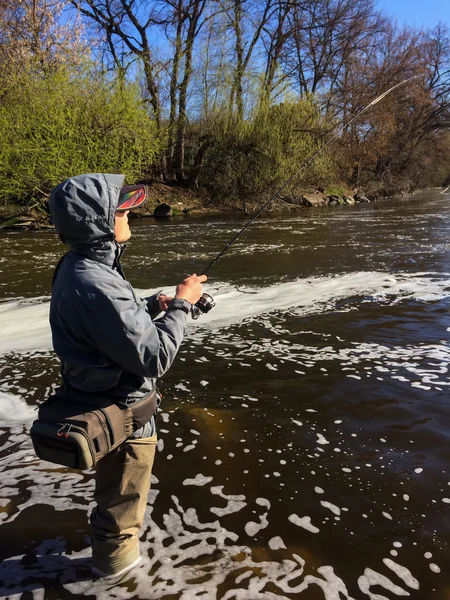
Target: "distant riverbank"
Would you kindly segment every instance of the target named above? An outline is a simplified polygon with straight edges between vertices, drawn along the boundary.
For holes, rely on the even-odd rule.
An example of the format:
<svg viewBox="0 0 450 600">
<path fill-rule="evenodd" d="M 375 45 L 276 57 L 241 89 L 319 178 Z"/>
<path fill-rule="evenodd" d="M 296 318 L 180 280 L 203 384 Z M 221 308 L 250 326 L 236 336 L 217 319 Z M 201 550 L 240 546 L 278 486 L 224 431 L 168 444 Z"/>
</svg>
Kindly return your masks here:
<svg viewBox="0 0 450 600">
<path fill-rule="evenodd" d="M 250 216 L 256 212 L 264 202 L 269 200 L 270 196 L 258 202 L 251 199 L 246 202 L 238 201 L 231 199 L 218 201 L 204 190 L 195 190 L 162 184 L 147 185 L 148 199 L 144 207 L 131 212 L 131 218 L 137 219 L 146 217 L 169 218 L 175 216 L 183 216 L 216 215 L 234 213 L 243 213 Z M 407 195 L 403 190 L 393 190 L 387 195 L 386 191 L 375 193 L 352 192 L 339 186 L 319 187 L 314 190 L 301 190 L 277 197 L 270 208 L 271 213 L 283 214 L 315 207 L 346 205 L 374 202 L 381 198 Z M 13 203 L 0 209 L 0 229 L 9 230 L 36 230 L 53 228 L 45 204 L 25 206 Z"/>
</svg>

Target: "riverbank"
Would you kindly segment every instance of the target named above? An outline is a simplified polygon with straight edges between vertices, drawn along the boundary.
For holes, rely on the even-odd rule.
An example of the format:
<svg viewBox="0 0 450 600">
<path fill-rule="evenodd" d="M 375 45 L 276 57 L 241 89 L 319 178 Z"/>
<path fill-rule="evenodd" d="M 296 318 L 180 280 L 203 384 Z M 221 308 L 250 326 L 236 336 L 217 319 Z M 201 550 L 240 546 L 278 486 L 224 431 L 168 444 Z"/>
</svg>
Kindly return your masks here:
<svg viewBox="0 0 450 600">
<path fill-rule="evenodd" d="M 243 213 L 249 216 L 253 214 L 261 207 L 262 203 L 269 200 L 269 196 L 259 202 L 252 201 L 244 202 L 231 199 L 223 201 L 217 201 L 204 189 L 195 190 L 157 183 L 147 187 L 148 199 L 143 207 L 131 212 L 131 218 L 137 219 L 147 217 L 155 217 L 164 218 L 181 215 L 190 216 L 209 215 L 214 216 L 226 213 Z M 340 186 L 320 187 L 314 190 L 300 190 L 277 197 L 270 208 L 271 212 L 277 214 L 325 206 L 350 205 L 373 202 L 380 198 L 392 197 L 403 194 L 401 190 L 391 190 L 387 195 L 386 191 L 366 195 L 362 192 L 354 193 Z M 23 206 L 12 204 L 0 209 L 0 229 L 9 230 L 39 230 L 52 228 L 45 205 Z"/>
</svg>

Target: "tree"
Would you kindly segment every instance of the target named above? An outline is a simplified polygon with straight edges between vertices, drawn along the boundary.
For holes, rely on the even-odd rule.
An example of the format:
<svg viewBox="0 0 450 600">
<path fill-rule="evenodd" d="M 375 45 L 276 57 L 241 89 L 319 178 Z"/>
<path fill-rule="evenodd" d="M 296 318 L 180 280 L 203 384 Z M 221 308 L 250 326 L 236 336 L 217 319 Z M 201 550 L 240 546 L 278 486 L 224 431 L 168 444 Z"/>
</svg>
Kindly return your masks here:
<svg viewBox="0 0 450 600">
<path fill-rule="evenodd" d="M 179 84 L 179 95 L 177 127 L 175 143 L 173 166 L 174 171 L 178 180 L 183 181 L 185 177 L 185 140 L 187 120 L 187 101 L 188 87 L 192 77 L 192 59 L 195 41 L 200 30 L 203 24 L 202 19 L 202 15 L 206 4 L 206 0 L 190 0 L 185 8 L 187 25 L 184 43 L 183 52 L 184 66 L 182 79 Z"/>
<path fill-rule="evenodd" d="M 255 49 L 260 41 L 263 30 L 271 16 L 276 0 L 265 0 L 262 4 L 248 0 L 224 0 L 221 5 L 228 21 L 228 25 L 232 32 L 234 39 L 231 63 L 232 77 L 230 95 L 230 106 L 232 110 L 235 104 L 237 120 L 242 122 L 244 115 L 244 78 L 251 63 Z"/>
<path fill-rule="evenodd" d="M 275 78 L 278 67 L 279 68 L 283 50 L 293 31 L 288 19 L 293 7 L 291 0 L 284 0 L 275 4 L 273 12 L 269 21 L 264 27 L 263 41 L 266 53 L 266 61 L 262 89 L 264 100 L 270 97 L 275 87 Z"/>
<path fill-rule="evenodd" d="M 83 27 L 79 20 L 66 13 L 70 4 L 68 0 L 4 0 L 0 5 L 0 42 L 1 46 L 0 59 L 4 67 L 6 62 L 23 63 L 29 60 L 36 60 L 43 69 L 53 69 L 65 64 L 79 64 L 87 57 L 87 45 L 83 37 Z"/>
<path fill-rule="evenodd" d="M 70 0 L 71 4 L 83 15 L 97 24 L 104 33 L 114 59 L 119 62 L 116 47 L 116 40 L 122 42 L 132 56 L 137 57 L 141 62 L 145 76 L 147 90 L 149 94 L 154 117 L 158 131 L 161 129 L 161 110 L 160 95 L 155 75 L 155 64 L 148 33 L 148 29 L 151 24 L 157 24 L 159 20 L 156 13 L 148 8 L 148 1 L 108 0 Z"/>
<path fill-rule="evenodd" d="M 301 94 L 317 93 L 332 94 L 341 81 L 344 72 L 359 53 L 366 51 L 374 34 L 382 29 L 387 20 L 374 9 L 374 0 L 296 0 L 288 16 L 291 33 L 284 58 L 285 70 L 289 73 L 295 86 Z"/>
</svg>

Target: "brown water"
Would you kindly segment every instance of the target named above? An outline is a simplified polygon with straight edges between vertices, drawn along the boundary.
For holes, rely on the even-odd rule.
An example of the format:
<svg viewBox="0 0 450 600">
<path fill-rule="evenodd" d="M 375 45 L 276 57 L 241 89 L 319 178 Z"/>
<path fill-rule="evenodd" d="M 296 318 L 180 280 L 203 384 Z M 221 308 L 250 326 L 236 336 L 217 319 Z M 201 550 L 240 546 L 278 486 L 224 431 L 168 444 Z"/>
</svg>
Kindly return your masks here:
<svg viewBox="0 0 450 600">
<path fill-rule="evenodd" d="M 238 600 L 278 599 L 381 600 L 406 596 L 418 600 L 450 600 L 450 477 L 449 350 L 450 196 L 433 193 L 368 205 L 311 210 L 296 216 L 260 219 L 219 263 L 205 288 L 216 298 L 216 309 L 192 324 L 177 361 L 161 383 L 165 400 L 158 424 L 160 441 L 142 541 L 144 562 L 118 585 L 93 582 L 90 576 L 87 516 L 92 507 L 92 477 L 36 460 L 27 435 L 36 405 L 57 381 L 59 368 L 51 349 L 47 317 L 52 270 L 63 250 L 52 232 L 0 234 L 0 559 L 1 597 L 29 599 L 110 598 Z M 201 271 L 243 223 L 238 218 L 189 219 L 138 222 L 123 262 L 128 277 L 136 288 L 169 291 L 184 274 Z"/>
</svg>

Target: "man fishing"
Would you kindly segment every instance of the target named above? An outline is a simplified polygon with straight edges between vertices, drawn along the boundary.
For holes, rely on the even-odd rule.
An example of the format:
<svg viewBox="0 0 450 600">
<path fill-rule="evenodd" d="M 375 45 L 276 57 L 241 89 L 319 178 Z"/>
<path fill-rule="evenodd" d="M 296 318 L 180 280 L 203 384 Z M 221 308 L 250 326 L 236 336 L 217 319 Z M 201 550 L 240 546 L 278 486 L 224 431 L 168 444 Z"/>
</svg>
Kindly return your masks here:
<svg viewBox="0 0 450 600">
<path fill-rule="evenodd" d="M 143 299 L 139 297 L 125 277 L 120 262 L 124 247 L 131 235 L 128 223 L 128 211 L 141 205 L 146 199 L 145 187 L 141 186 L 123 187 L 124 175 L 88 174 L 67 179 L 52 191 L 49 202 L 52 221 L 60 238 L 70 249 L 60 262 L 54 274 L 50 314 L 54 350 L 61 361 L 64 401 L 94 403 L 97 397 L 106 397 L 125 407 L 147 406 L 144 399 L 155 395 L 157 379 L 169 369 L 178 351 L 184 336 L 189 313 L 202 294 L 202 284 L 208 277 L 192 275 L 177 285 L 174 298 L 159 294 Z M 133 432 L 129 438 L 97 462 L 95 472 L 95 507 L 91 515 L 92 570 L 95 576 L 119 576 L 134 567 L 140 561 L 139 534 L 143 522 L 157 440 L 153 409 L 145 415 L 143 426 L 141 410 L 139 426 L 133 421 Z M 152 319 L 163 311 L 164 315 L 156 321 Z"/>
</svg>

